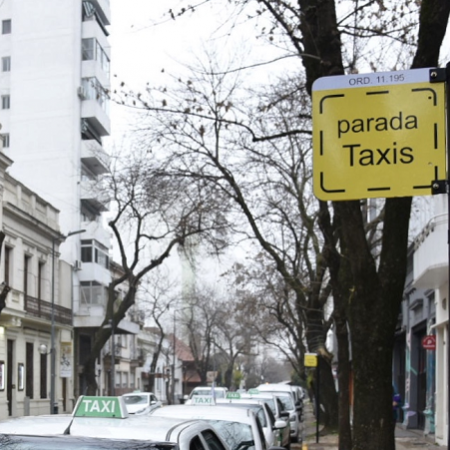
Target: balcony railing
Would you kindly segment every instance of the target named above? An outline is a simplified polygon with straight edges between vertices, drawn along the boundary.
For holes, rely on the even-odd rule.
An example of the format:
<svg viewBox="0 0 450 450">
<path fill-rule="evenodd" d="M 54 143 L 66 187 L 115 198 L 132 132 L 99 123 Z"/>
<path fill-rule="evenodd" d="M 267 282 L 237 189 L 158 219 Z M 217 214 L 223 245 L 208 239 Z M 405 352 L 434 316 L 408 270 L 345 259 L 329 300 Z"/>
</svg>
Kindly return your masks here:
<svg viewBox="0 0 450 450">
<path fill-rule="evenodd" d="M 31 315 L 37 317 L 51 321 L 52 311 L 52 304 L 44 300 L 35 298 L 27 295 L 25 298 L 25 311 Z M 72 325 L 72 313 L 71 309 L 54 304 L 54 318 L 55 322 L 62 324 L 68 325 Z"/>
</svg>

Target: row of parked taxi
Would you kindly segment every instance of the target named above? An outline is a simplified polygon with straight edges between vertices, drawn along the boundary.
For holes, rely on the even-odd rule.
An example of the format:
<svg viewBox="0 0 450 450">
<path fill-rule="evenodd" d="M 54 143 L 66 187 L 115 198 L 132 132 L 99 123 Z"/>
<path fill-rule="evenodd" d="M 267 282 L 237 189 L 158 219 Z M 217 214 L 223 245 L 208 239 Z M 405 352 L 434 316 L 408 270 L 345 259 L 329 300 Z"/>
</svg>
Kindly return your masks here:
<svg viewBox="0 0 450 450">
<path fill-rule="evenodd" d="M 184 405 L 163 406 L 153 394 L 136 392 L 119 397 L 98 397 L 80 396 L 72 415 L 30 416 L 0 421 L 0 448 L 7 450 L 93 450 L 108 449 L 147 450 L 289 450 L 291 442 L 302 441 L 302 419 L 303 389 L 282 384 L 267 384 L 245 392 L 229 392 L 222 388 L 196 388 Z"/>
</svg>

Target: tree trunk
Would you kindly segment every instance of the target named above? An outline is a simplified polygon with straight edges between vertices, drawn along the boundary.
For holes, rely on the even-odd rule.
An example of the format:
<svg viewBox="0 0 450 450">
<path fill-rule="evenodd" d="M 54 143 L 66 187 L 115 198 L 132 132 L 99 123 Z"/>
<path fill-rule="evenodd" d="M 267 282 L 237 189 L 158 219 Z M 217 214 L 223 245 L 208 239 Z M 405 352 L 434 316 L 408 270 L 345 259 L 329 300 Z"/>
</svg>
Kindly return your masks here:
<svg viewBox="0 0 450 450">
<path fill-rule="evenodd" d="M 335 319 L 336 333 L 338 348 L 338 377 L 339 395 L 338 399 L 339 407 L 339 450 L 346 450 L 352 448 L 352 437 L 350 417 L 350 384 L 351 366 L 349 348 L 350 343 L 349 341 L 347 319 L 339 317 Z"/>
<path fill-rule="evenodd" d="M 308 308 L 307 317 L 307 325 L 306 336 L 308 344 L 308 348 L 310 352 L 319 354 L 320 374 L 320 383 L 319 387 L 320 393 L 320 403 L 323 409 L 320 415 L 322 423 L 327 431 L 336 431 L 338 424 L 338 400 L 332 372 L 331 360 L 331 356 L 325 347 L 325 333 L 323 321 L 323 309 L 316 306 L 315 308 Z M 315 381 L 314 386 L 317 387 L 317 381 Z"/>
</svg>

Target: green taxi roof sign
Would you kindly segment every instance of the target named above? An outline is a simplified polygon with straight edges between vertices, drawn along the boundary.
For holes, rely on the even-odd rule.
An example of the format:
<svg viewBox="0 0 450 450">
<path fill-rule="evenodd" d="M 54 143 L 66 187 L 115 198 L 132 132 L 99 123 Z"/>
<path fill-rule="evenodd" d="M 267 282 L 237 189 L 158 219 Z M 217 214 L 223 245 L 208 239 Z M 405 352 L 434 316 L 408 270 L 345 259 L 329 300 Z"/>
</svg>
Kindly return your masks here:
<svg viewBox="0 0 450 450">
<path fill-rule="evenodd" d="M 255 389 L 250 389 L 249 388 L 248 393 L 252 395 L 256 395 L 260 393 L 260 391 L 259 390 L 254 388 Z"/>
<path fill-rule="evenodd" d="M 239 392 L 228 392 L 226 396 L 227 399 L 241 399 L 241 396 Z"/>
<path fill-rule="evenodd" d="M 80 396 L 74 410 L 73 416 L 76 417 L 110 418 L 127 418 L 128 414 L 125 403 L 121 397 Z"/>
</svg>

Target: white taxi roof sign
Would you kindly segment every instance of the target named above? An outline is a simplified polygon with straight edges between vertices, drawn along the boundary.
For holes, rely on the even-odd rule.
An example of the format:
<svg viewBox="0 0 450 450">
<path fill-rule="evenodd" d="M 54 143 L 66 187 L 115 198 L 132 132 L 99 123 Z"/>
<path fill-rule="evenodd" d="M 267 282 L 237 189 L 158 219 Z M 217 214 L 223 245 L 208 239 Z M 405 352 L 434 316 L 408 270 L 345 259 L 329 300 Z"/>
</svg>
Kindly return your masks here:
<svg viewBox="0 0 450 450">
<path fill-rule="evenodd" d="M 109 418 L 125 418 L 129 417 L 124 400 L 120 397 L 114 397 L 84 396 L 80 396 L 74 410 L 73 415 L 75 417 Z"/>
<path fill-rule="evenodd" d="M 192 398 L 192 404 L 195 405 L 199 405 L 206 406 L 211 405 L 216 405 L 215 398 L 211 395 L 197 395 L 193 397 Z"/>
</svg>

